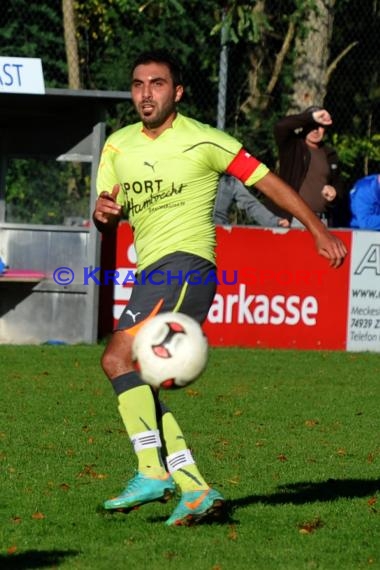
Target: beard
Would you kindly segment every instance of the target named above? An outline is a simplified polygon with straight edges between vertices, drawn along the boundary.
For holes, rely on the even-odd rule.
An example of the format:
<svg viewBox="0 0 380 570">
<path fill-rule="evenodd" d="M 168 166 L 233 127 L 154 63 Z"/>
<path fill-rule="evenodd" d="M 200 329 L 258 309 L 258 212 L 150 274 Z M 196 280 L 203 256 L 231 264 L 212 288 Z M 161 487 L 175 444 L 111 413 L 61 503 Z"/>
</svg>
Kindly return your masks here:
<svg viewBox="0 0 380 570">
<path fill-rule="evenodd" d="M 163 125 L 172 114 L 176 112 L 176 107 L 174 101 L 168 101 L 163 107 L 159 108 L 154 104 L 152 110 L 145 111 L 141 106 L 137 110 L 139 115 L 145 127 L 149 129 L 153 129 L 158 128 Z"/>
</svg>

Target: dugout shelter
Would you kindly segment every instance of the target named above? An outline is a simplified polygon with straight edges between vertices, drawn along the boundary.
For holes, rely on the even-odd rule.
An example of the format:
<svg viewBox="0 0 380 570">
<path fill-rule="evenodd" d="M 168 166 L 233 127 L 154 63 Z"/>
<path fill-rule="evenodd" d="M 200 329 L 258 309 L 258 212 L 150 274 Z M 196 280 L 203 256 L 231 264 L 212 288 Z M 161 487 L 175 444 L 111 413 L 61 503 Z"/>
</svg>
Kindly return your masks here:
<svg viewBox="0 0 380 570">
<path fill-rule="evenodd" d="M 7 220 L 6 194 L 7 172 L 11 160 L 39 158 L 64 162 L 87 163 L 89 171 L 90 196 L 88 206 L 88 222 L 97 196 L 95 186 L 100 154 L 106 137 L 106 115 L 114 110 L 117 104 L 129 102 L 130 92 L 57 89 L 51 88 L 40 94 L 12 93 L 0 93 L 0 256 L 8 267 L 0 276 L 0 343 L 17 344 L 53 342 L 76 343 L 82 342 L 93 343 L 98 339 L 98 319 L 100 288 L 94 279 L 83 279 L 84 269 L 100 267 L 100 236 L 92 223 L 76 224 L 74 216 L 68 223 L 50 224 L 17 223 Z M 63 282 L 58 285 L 54 272 L 61 267 L 68 267 L 74 274 L 74 280 L 70 282 L 71 273 L 62 274 Z"/>
</svg>

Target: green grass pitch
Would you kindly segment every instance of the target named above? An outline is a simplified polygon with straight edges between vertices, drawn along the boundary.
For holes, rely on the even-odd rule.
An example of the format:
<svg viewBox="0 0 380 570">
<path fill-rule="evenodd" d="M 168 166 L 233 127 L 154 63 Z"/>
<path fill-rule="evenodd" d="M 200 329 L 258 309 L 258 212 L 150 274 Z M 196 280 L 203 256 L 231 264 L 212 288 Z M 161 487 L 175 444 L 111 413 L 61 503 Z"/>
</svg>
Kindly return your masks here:
<svg viewBox="0 0 380 570">
<path fill-rule="evenodd" d="M 185 528 L 169 528 L 164 525 L 176 502 L 150 504 L 128 513 L 106 514 L 99 508 L 103 500 L 117 494 L 136 468 L 133 454 L 117 410 L 117 401 L 99 366 L 102 346 L 0 346 L 1 405 L 0 410 L 0 490 L 1 536 L 0 568 L 7 570 L 42 568 L 69 570 L 159 570 L 171 568 L 177 570 L 350 570 L 380 567 L 380 354 L 238 349 L 211 349 L 209 365 L 201 378 L 187 389 L 163 393 L 164 399 L 177 417 L 204 476 L 228 499 L 228 516 L 218 523 Z"/>
</svg>

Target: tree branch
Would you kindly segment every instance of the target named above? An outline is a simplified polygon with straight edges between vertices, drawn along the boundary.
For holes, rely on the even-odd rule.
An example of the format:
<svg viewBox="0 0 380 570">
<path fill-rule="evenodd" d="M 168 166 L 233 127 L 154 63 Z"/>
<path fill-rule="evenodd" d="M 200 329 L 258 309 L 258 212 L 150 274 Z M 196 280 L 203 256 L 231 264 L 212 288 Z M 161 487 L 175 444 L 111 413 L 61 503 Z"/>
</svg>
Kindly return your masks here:
<svg viewBox="0 0 380 570">
<path fill-rule="evenodd" d="M 267 94 L 271 94 L 277 82 L 282 69 L 283 63 L 286 56 L 290 48 L 295 32 L 295 26 L 293 22 L 289 22 L 288 29 L 281 48 L 276 57 L 272 75 L 266 90 Z"/>
<path fill-rule="evenodd" d="M 259 92 L 257 85 L 261 66 L 261 62 L 257 58 L 257 54 L 251 53 L 249 57 L 250 62 L 249 83 L 249 95 L 241 105 L 240 110 L 245 114 L 256 107 L 262 110 L 266 109 L 269 101 L 268 97 L 273 91 L 280 75 L 283 65 L 283 63 L 288 52 L 295 34 L 295 25 L 293 22 L 289 22 L 288 29 L 280 50 L 279 51 L 276 56 L 272 74 L 265 92 L 265 96 Z"/>
<path fill-rule="evenodd" d="M 352 49 L 360 42 L 356 41 L 348 45 L 331 63 L 328 67 L 326 71 L 326 85 L 327 85 L 333 72 L 334 72 L 338 64 L 347 54 Z"/>
</svg>

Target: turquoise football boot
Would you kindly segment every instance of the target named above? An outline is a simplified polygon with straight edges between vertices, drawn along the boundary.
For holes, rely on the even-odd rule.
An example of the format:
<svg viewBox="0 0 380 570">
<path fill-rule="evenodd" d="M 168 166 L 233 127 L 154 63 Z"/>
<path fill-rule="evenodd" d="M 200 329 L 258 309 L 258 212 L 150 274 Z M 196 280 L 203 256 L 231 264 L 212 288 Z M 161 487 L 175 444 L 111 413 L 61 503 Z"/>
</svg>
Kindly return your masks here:
<svg viewBox="0 0 380 570">
<path fill-rule="evenodd" d="M 184 492 L 179 503 L 170 517 L 165 524 L 169 526 L 189 526 L 197 523 L 206 517 L 215 518 L 219 517 L 222 513 L 225 504 L 225 500 L 220 493 L 215 490 L 209 488 L 204 490 L 188 492 Z"/>
<path fill-rule="evenodd" d="M 108 510 L 126 509 L 130 509 L 146 503 L 155 501 L 166 502 L 174 495 L 176 489 L 174 481 L 168 472 L 164 478 L 152 478 L 137 472 L 135 476 L 129 481 L 126 487 L 119 496 L 104 502 L 104 508 Z"/>
</svg>

